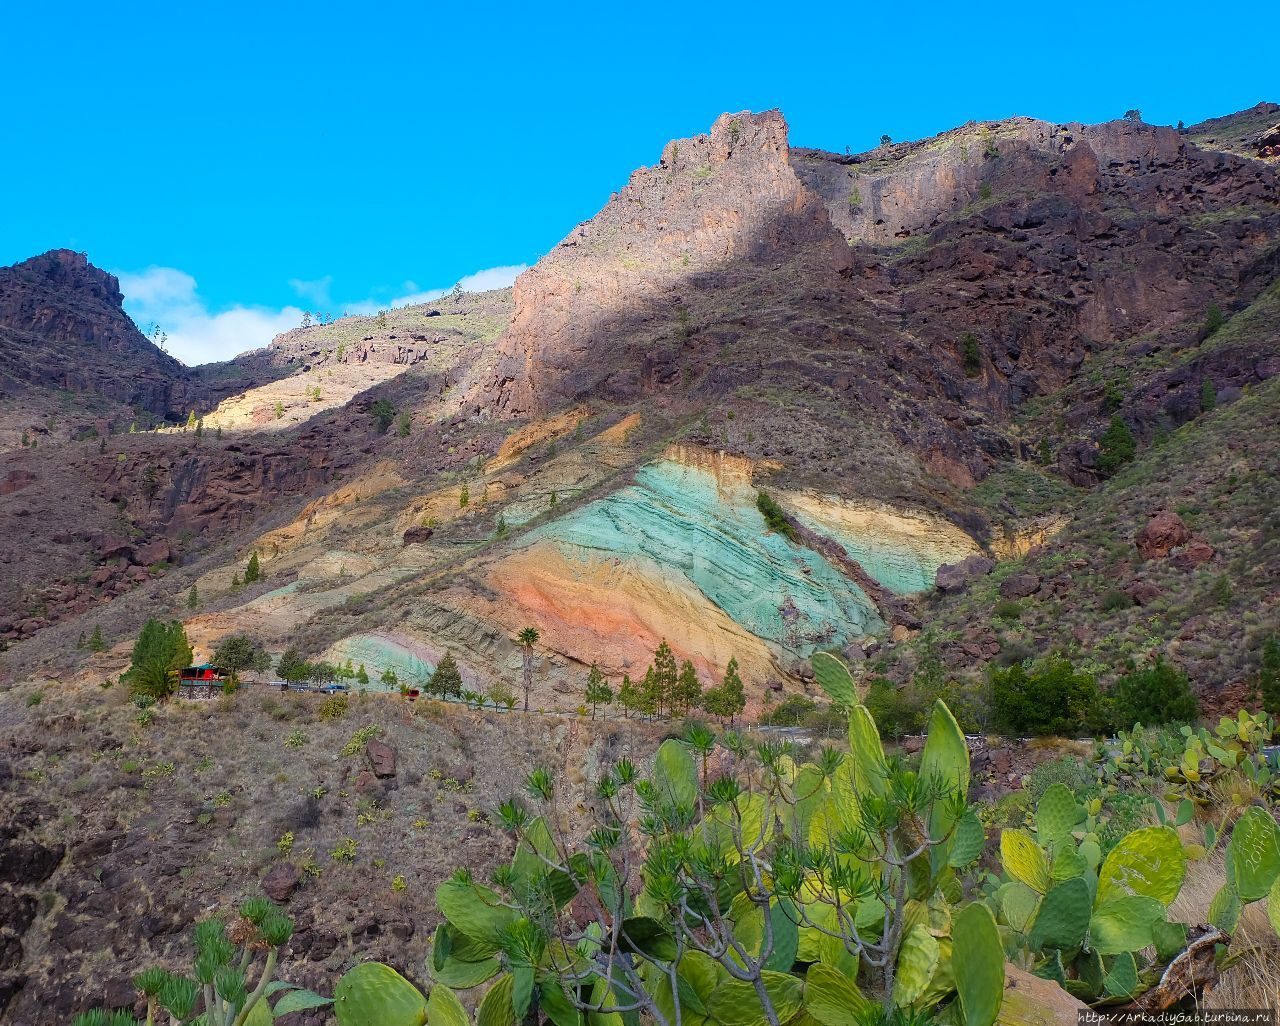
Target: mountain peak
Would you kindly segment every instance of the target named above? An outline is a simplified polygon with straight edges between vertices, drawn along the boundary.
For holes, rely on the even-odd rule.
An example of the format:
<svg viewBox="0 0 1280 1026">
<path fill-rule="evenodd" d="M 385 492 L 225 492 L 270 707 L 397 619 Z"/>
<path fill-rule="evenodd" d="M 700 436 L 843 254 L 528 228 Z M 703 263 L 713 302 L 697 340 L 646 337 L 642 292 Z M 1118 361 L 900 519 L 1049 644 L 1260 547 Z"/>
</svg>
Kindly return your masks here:
<svg viewBox="0 0 1280 1026">
<path fill-rule="evenodd" d="M 59 247 L 14 265 L 11 270 L 21 273 L 23 277 L 33 274 L 43 278 L 53 285 L 93 291 L 100 297 L 117 306 L 122 306 L 123 298 L 117 277 L 92 264 L 85 253 Z"/>
</svg>

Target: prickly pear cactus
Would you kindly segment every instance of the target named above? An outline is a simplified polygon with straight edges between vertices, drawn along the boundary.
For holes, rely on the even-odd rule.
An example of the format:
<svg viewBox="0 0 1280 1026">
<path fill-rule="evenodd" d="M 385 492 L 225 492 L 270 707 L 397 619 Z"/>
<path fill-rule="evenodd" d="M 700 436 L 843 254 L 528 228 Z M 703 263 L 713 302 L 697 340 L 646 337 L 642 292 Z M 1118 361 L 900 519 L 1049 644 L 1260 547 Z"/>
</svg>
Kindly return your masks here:
<svg viewBox="0 0 1280 1026">
<path fill-rule="evenodd" d="M 427 999 L 407 980 L 392 968 L 382 963 L 371 962 L 359 965 L 346 973 L 339 981 L 335 990 L 334 1009 L 339 1026 L 422 1026 L 427 1020 Z"/>
<path fill-rule="evenodd" d="M 965 1026 L 993 1026 L 1002 1004 L 1004 987 L 1004 952 L 996 922 L 986 905 L 975 902 L 962 909 L 952 922 L 952 938 L 951 965 Z"/>
<path fill-rule="evenodd" d="M 846 709 L 851 709 L 859 703 L 854 682 L 851 674 L 846 665 L 838 658 L 828 653 L 818 652 L 812 657 L 811 662 L 816 680 L 836 705 Z"/>
</svg>

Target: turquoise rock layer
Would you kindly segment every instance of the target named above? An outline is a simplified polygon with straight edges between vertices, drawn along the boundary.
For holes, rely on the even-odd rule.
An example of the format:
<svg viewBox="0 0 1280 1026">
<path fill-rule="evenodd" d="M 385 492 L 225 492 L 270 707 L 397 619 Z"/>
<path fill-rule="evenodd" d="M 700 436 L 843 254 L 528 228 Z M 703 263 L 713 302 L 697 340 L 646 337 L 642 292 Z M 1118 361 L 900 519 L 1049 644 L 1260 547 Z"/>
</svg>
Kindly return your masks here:
<svg viewBox="0 0 1280 1026">
<path fill-rule="evenodd" d="M 356 669 L 363 664 L 370 678 L 369 691 L 388 691 L 379 679 L 384 670 L 390 668 L 395 672 L 400 683 L 421 687 L 427 681 L 436 667 L 408 644 L 386 636 L 377 634 L 358 634 L 337 641 L 326 653 L 326 658 L 333 662 L 344 663 L 349 660 Z"/>
<path fill-rule="evenodd" d="M 756 493 L 745 481 L 727 485 L 709 470 L 662 459 L 637 471 L 636 483 L 530 532 L 528 542 L 551 541 L 570 560 L 633 559 L 642 564 L 651 561 L 668 573 L 679 575 L 739 624 L 758 637 L 805 656 L 817 648 L 839 645 L 884 626 L 864 592 L 815 552 L 793 545 L 780 535 L 769 533 L 755 505 Z"/>
</svg>

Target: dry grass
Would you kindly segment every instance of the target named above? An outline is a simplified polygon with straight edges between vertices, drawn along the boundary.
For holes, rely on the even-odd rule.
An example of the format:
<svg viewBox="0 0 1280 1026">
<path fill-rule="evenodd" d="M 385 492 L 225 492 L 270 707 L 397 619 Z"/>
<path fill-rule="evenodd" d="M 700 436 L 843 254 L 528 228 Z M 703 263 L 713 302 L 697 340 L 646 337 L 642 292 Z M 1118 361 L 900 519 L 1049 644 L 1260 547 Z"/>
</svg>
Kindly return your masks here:
<svg viewBox="0 0 1280 1026">
<path fill-rule="evenodd" d="M 1204 995 L 1202 1005 L 1206 1008 L 1280 1008 L 1280 939 L 1268 921 L 1264 902 L 1255 902 L 1245 907 L 1231 945 L 1231 954 L 1240 956 L 1240 960 L 1225 972 L 1216 986 Z M 1181 893 L 1170 909 L 1170 919 L 1194 924 L 1207 923 L 1210 902 L 1226 881 L 1226 869 L 1221 855 L 1216 853 L 1208 858 L 1191 863 Z"/>
</svg>

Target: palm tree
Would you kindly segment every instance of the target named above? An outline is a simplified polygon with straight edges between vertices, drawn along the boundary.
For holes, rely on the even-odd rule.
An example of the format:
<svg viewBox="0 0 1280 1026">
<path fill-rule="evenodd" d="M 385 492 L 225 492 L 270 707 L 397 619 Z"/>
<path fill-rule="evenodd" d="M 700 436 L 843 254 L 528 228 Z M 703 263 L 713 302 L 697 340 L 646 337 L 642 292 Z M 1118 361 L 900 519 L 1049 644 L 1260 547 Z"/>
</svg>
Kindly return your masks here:
<svg viewBox="0 0 1280 1026">
<path fill-rule="evenodd" d="M 533 653 L 532 649 L 539 639 L 541 633 L 535 628 L 530 626 L 521 630 L 517 636 L 517 640 L 523 648 L 522 658 L 524 703 L 523 708 L 526 713 L 529 709 L 529 701 L 533 679 Z"/>
</svg>

